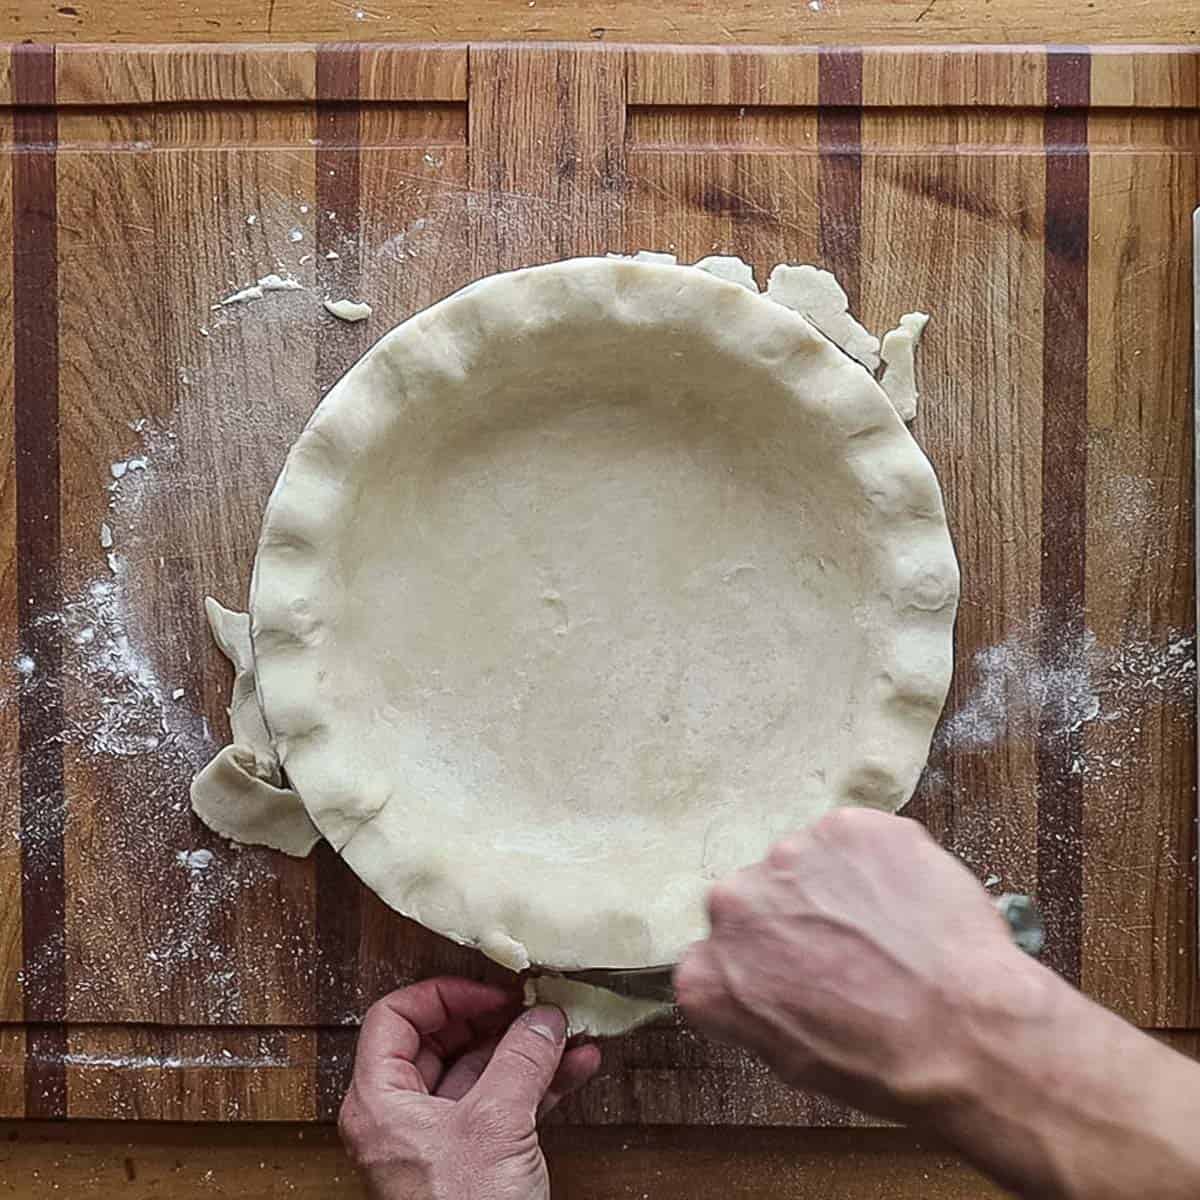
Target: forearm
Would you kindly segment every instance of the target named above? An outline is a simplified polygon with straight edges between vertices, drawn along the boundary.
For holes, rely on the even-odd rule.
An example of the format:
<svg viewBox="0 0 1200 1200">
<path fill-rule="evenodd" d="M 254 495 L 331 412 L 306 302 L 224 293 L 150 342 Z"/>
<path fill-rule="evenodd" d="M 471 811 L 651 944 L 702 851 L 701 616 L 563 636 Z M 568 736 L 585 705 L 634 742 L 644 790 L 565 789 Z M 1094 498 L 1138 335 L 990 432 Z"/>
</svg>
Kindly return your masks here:
<svg viewBox="0 0 1200 1200">
<path fill-rule="evenodd" d="M 1033 965 L 1018 983 L 1016 1004 L 974 1028 L 963 1092 L 939 1107 L 932 1123 L 974 1162 L 1022 1195 L 1070 1200 L 1124 1200 L 1129 1196 L 1152 1195 L 1158 1200 L 1191 1199 L 1200 1194 L 1200 1066 L 1165 1047 L 1093 1003 L 1047 972 Z"/>
</svg>

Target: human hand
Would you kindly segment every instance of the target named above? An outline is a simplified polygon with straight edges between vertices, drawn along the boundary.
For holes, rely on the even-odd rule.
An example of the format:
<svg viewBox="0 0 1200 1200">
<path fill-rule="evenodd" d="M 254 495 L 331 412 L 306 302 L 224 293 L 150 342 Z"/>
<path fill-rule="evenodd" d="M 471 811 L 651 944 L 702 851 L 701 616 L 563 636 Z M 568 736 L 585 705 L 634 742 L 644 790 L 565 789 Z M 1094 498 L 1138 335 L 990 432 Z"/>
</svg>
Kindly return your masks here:
<svg viewBox="0 0 1200 1200">
<path fill-rule="evenodd" d="M 693 1023 L 717 1039 L 742 1044 L 756 1052 L 785 1080 L 897 1119 L 926 1119 L 972 1084 L 980 1056 L 975 1032 L 985 1024 L 992 1039 L 1003 1036 L 1004 1022 L 1019 1023 L 1045 1005 L 1046 982 L 1055 978 L 1016 949 L 989 896 L 963 865 L 942 850 L 916 822 L 868 809 L 836 809 L 811 828 L 777 843 L 763 863 L 740 871 L 712 888 L 709 899 L 711 937 L 691 948 L 675 973 L 677 1001 Z"/>
<path fill-rule="evenodd" d="M 372 1200 L 549 1200 L 548 1174 L 535 1132 L 538 1118 L 592 1077 L 600 1063 L 599 1049 L 591 1044 L 566 1049 L 565 1018 L 559 1009 L 545 1006 L 522 1011 L 512 996 L 496 987 L 445 976 L 388 994 L 368 1011 L 358 1042 L 352 1085 L 340 1109 L 339 1130 L 349 1154 L 364 1174 Z"/>
</svg>

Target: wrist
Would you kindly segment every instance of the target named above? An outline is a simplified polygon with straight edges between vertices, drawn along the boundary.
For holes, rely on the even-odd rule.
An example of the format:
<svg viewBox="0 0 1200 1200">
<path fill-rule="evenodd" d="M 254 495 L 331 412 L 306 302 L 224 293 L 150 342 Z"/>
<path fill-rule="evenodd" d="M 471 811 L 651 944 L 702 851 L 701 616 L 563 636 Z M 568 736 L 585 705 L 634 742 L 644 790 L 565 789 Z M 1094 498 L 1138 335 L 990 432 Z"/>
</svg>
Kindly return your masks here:
<svg viewBox="0 0 1200 1200">
<path fill-rule="evenodd" d="M 967 1022 L 957 1093 L 931 1110 L 931 1124 L 973 1161 L 1019 1193 L 1065 1199 L 1105 1200 L 1151 1192 L 1162 1199 L 1200 1195 L 1200 1156 L 1193 1148 L 1200 1115 L 1200 1068 L 1091 1001 L 1033 959 L 1012 965 L 1001 990 Z"/>
<path fill-rule="evenodd" d="M 936 1099 L 928 1111 L 929 1123 L 953 1144 L 1008 1185 L 1046 1196 L 1065 1196 L 1052 1144 L 1060 1121 L 1061 1093 L 1070 1091 L 1071 1046 L 1082 1017 L 1081 1008 L 1091 1004 L 1053 972 L 1016 951 L 1011 958 L 976 973 L 958 1021 L 950 1051 L 958 1068 L 952 1076 L 955 1086 Z"/>
</svg>

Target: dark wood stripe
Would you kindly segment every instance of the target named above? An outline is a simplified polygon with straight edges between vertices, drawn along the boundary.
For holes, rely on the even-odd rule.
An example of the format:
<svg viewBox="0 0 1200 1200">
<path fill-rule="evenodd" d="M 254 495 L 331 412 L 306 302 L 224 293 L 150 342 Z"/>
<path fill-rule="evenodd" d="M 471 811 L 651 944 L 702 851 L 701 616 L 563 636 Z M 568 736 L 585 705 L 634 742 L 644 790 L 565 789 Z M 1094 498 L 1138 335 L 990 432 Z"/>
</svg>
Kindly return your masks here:
<svg viewBox="0 0 1200 1200">
<path fill-rule="evenodd" d="M 64 1023 L 27 1025 L 26 1030 L 25 1071 L 24 1083 L 25 1099 L 25 1117 L 31 1119 L 62 1119 L 67 1117 L 66 1057 L 68 1050 L 68 1026 Z"/>
<path fill-rule="evenodd" d="M 360 299 L 360 159 L 359 54 L 353 46 L 331 45 L 318 48 L 316 68 L 318 148 L 316 152 L 317 276 L 323 297 Z M 316 983 L 316 1018 L 323 1025 L 334 1025 L 361 1011 L 363 1003 L 359 985 L 358 956 L 362 922 L 362 883 L 327 844 L 320 845 L 315 855 L 316 904 L 315 919 L 318 960 Z M 345 1031 L 334 1028 L 317 1030 L 316 1101 L 318 1119 L 329 1120 L 336 1116 L 347 1081 L 349 1061 Z M 322 396 L 367 347 L 365 323 L 345 326 L 331 317 L 319 327 L 316 349 L 317 389 Z M 325 257 L 330 249 L 339 256 L 335 259 Z"/>
<path fill-rule="evenodd" d="M 59 484 L 57 295 L 55 58 L 52 47 L 17 46 L 12 54 L 14 153 L 12 175 L 13 235 L 13 347 L 19 652 L 26 660 L 18 696 L 24 1017 L 30 1023 L 60 1022 L 65 1018 L 65 916 L 62 662 L 56 623 L 44 619 L 61 609 Z M 65 1076 L 59 1036 L 51 1029 L 36 1024 L 26 1041 L 26 1115 L 33 1117 L 65 1117 Z"/>
<path fill-rule="evenodd" d="M 819 106 L 818 114 L 820 251 L 824 266 L 835 274 L 845 289 L 854 310 L 860 301 L 860 268 L 862 201 L 861 171 L 863 58 L 860 50 L 830 49 L 819 52 Z"/>
<path fill-rule="evenodd" d="M 1048 665 L 1084 654 L 1085 621 L 1089 176 L 1087 108 L 1090 96 L 1090 58 L 1085 52 L 1055 49 L 1048 54 L 1048 108 L 1044 126 L 1046 157 L 1043 344 L 1042 509 L 1042 658 Z M 1037 851 L 1039 898 L 1045 914 L 1048 933 L 1047 962 L 1073 983 L 1080 982 L 1082 957 L 1083 822 L 1083 775 L 1073 768 L 1082 753 L 1083 732 L 1061 730 L 1061 714 L 1050 714 L 1039 730 L 1037 753 L 1038 794 Z"/>
</svg>

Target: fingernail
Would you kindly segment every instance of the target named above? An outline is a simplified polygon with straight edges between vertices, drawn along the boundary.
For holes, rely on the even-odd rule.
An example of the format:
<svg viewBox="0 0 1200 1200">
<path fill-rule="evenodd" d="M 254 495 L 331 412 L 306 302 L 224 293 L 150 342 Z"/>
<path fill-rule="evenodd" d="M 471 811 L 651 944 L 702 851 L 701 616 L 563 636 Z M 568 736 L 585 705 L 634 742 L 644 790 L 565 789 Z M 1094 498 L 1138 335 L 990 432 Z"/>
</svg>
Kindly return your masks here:
<svg viewBox="0 0 1200 1200">
<path fill-rule="evenodd" d="M 528 1027 L 530 1031 L 555 1043 L 565 1040 L 567 1022 L 564 1013 L 557 1006 L 541 1005 L 525 1011 L 518 1019 Z"/>
</svg>

